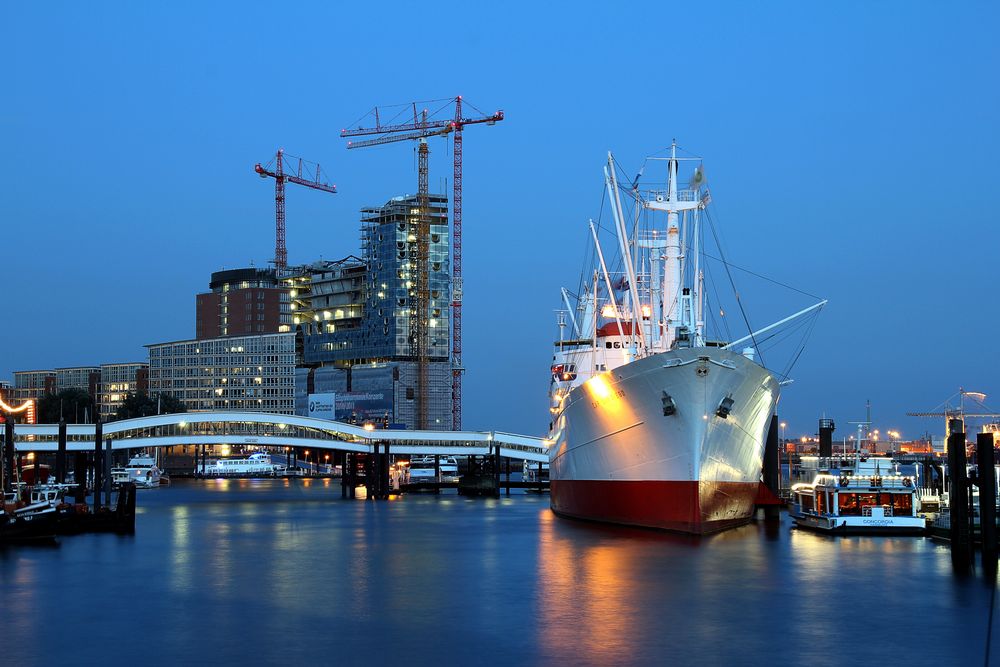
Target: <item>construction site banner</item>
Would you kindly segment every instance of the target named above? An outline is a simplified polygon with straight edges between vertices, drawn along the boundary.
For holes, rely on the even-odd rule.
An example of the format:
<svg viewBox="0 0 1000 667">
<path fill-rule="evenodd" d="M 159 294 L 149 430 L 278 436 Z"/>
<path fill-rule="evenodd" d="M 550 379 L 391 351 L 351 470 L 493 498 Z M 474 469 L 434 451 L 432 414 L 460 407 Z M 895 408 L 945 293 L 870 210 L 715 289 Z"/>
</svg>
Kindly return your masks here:
<svg viewBox="0 0 1000 667">
<path fill-rule="evenodd" d="M 393 420 L 393 406 L 391 393 L 382 391 L 374 391 L 370 392 L 344 392 L 336 394 L 335 405 L 336 420 L 358 423 L 369 421 L 382 421 L 386 419 Z"/>
<path fill-rule="evenodd" d="M 308 394 L 308 417 L 331 420 L 335 419 L 335 409 L 336 393 L 323 393 L 321 394 Z"/>
</svg>

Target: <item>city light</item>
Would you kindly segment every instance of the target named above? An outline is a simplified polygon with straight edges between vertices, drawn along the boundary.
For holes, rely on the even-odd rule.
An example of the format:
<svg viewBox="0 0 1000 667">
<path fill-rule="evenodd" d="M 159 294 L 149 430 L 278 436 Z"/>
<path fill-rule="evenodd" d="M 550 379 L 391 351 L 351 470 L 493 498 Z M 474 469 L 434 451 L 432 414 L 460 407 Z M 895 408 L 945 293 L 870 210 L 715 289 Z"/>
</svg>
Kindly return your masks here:
<svg viewBox="0 0 1000 667">
<path fill-rule="evenodd" d="M 374 429 L 374 424 L 373 424 L 369 422 L 363 425 L 364 430 L 367 431 L 373 431 Z"/>
<path fill-rule="evenodd" d="M 29 409 L 33 403 L 33 400 L 29 400 L 17 407 L 14 407 L 7 404 L 2 400 L 0 400 L 0 408 L 7 412 L 12 413 L 19 413 L 25 411 Z"/>
</svg>

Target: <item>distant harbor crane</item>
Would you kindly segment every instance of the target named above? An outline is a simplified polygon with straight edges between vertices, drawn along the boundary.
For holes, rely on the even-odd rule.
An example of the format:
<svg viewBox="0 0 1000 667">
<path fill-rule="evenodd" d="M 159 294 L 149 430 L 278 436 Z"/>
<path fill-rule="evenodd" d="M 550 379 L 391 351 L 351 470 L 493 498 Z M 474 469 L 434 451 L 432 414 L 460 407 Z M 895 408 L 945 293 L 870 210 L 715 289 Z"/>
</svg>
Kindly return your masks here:
<svg viewBox="0 0 1000 667">
<path fill-rule="evenodd" d="M 992 410 L 984 404 L 986 395 L 980 392 L 967 391 L 960 387 L 958 392 L 949 397 L 946 401 L 939 405 L 940 411 L 922 412 L 908 412 L 906 416 L 925 417 L 943 417 L 945 421 L 945 433 L 946 439 L 951 433 L 951 421 L 956 420 L 961 421 L 963 432 L 965 429 L 965 418 L 995 418 L 1000 417 L 1000 413 Z M 971 401 L 978 411 L 972 412 L 966 411 L 966 399 Z M 957 407 L 953 407 L 953 402 L 957 399 Z"/>
</svg>

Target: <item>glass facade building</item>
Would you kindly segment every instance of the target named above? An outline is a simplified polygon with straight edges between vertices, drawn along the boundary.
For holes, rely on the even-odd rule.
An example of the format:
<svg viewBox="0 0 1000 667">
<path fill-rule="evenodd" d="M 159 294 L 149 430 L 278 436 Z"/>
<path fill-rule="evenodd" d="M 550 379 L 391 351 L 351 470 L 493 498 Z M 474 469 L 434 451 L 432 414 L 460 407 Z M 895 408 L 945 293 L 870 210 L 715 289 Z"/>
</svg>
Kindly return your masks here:
<svg viewBox="0 0 1000 667">
<path fill-rule="evenodd" d="M 428 300 L 426 313 L 414 313 L 410 294 L 415 288 L 415 246 L 413 230 L 420 214 L 416 194 L 392 199 L 383 206 L 362 210 L 362 261 L 342 266 L 327 278 L 313 279 L 311 294 L 318 295 L 318 284 L 325 284 L 331 297 L 339 296 L 342 302 L 317 317 L 318 310 L 314 305 L 310 313 L 312 324 L 301 319 L 297 324 L 303 334 L 303 359 L 306 364 L 354 365 L 383 361 L 413 359 L 409 337 L 411 316 L 424 316 L 428 325 L 428 353 L 431 360 L 448 360 L 450 348 L 450 271 L 447 197 L 429 194 L 430 237 L 428 247 Z"/>
<path fill-rule="evenodd" d="M 411 317 L 422 317 L 426 323 L 428 367 L 425 396 L 425 427 L 444 430 L 452 429 L 450 339 L 451 272 L 447 197 L 429 194 L 427 212 L 426 299 L 424 313 L 416 310 L 419 284 L 417 235 L 422 215 L 416 194 L 391 199 L 382 206 L 361 210 L 362 256 L 300 267 L 285 280 L 291 295 L 294 326 L 298 333 L 300 364 L 316 372 L 299 372 L 296 387 L 300 412 L 310 393 L 320 393 L 318 388 L 336 379 L 334 393 L 357 398 L 358 413 L 379 414 L 383 420 L 410 428 L 417 427 L 418 366 L 412 339 Z M 326 381 L 322 368 L 333 367 L 346 371 Z"/>
</svg>

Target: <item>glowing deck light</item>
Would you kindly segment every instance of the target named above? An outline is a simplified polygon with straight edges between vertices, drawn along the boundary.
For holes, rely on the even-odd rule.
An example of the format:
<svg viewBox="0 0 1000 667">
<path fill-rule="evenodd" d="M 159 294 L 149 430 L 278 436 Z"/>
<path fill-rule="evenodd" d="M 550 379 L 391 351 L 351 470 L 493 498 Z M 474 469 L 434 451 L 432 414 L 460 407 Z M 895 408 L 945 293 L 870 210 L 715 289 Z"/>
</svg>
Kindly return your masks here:
<svg viewBox="0 0 1000 667">
<path fill-rule="evenodd" d="M 372 431 L 374 430 L 374 426 L 373 424 L 369 422 L 370 423 L 365 423 L 363 427 L 365 431 Z"/>
<path fill-rule="evenodd" d="M 600 401 L 606 399 L 612 395 L 612 391 L 606 377 L 602 375 L 597 375 L 583 384 L 587 389 L 593 399 Z"/>
</svg>

